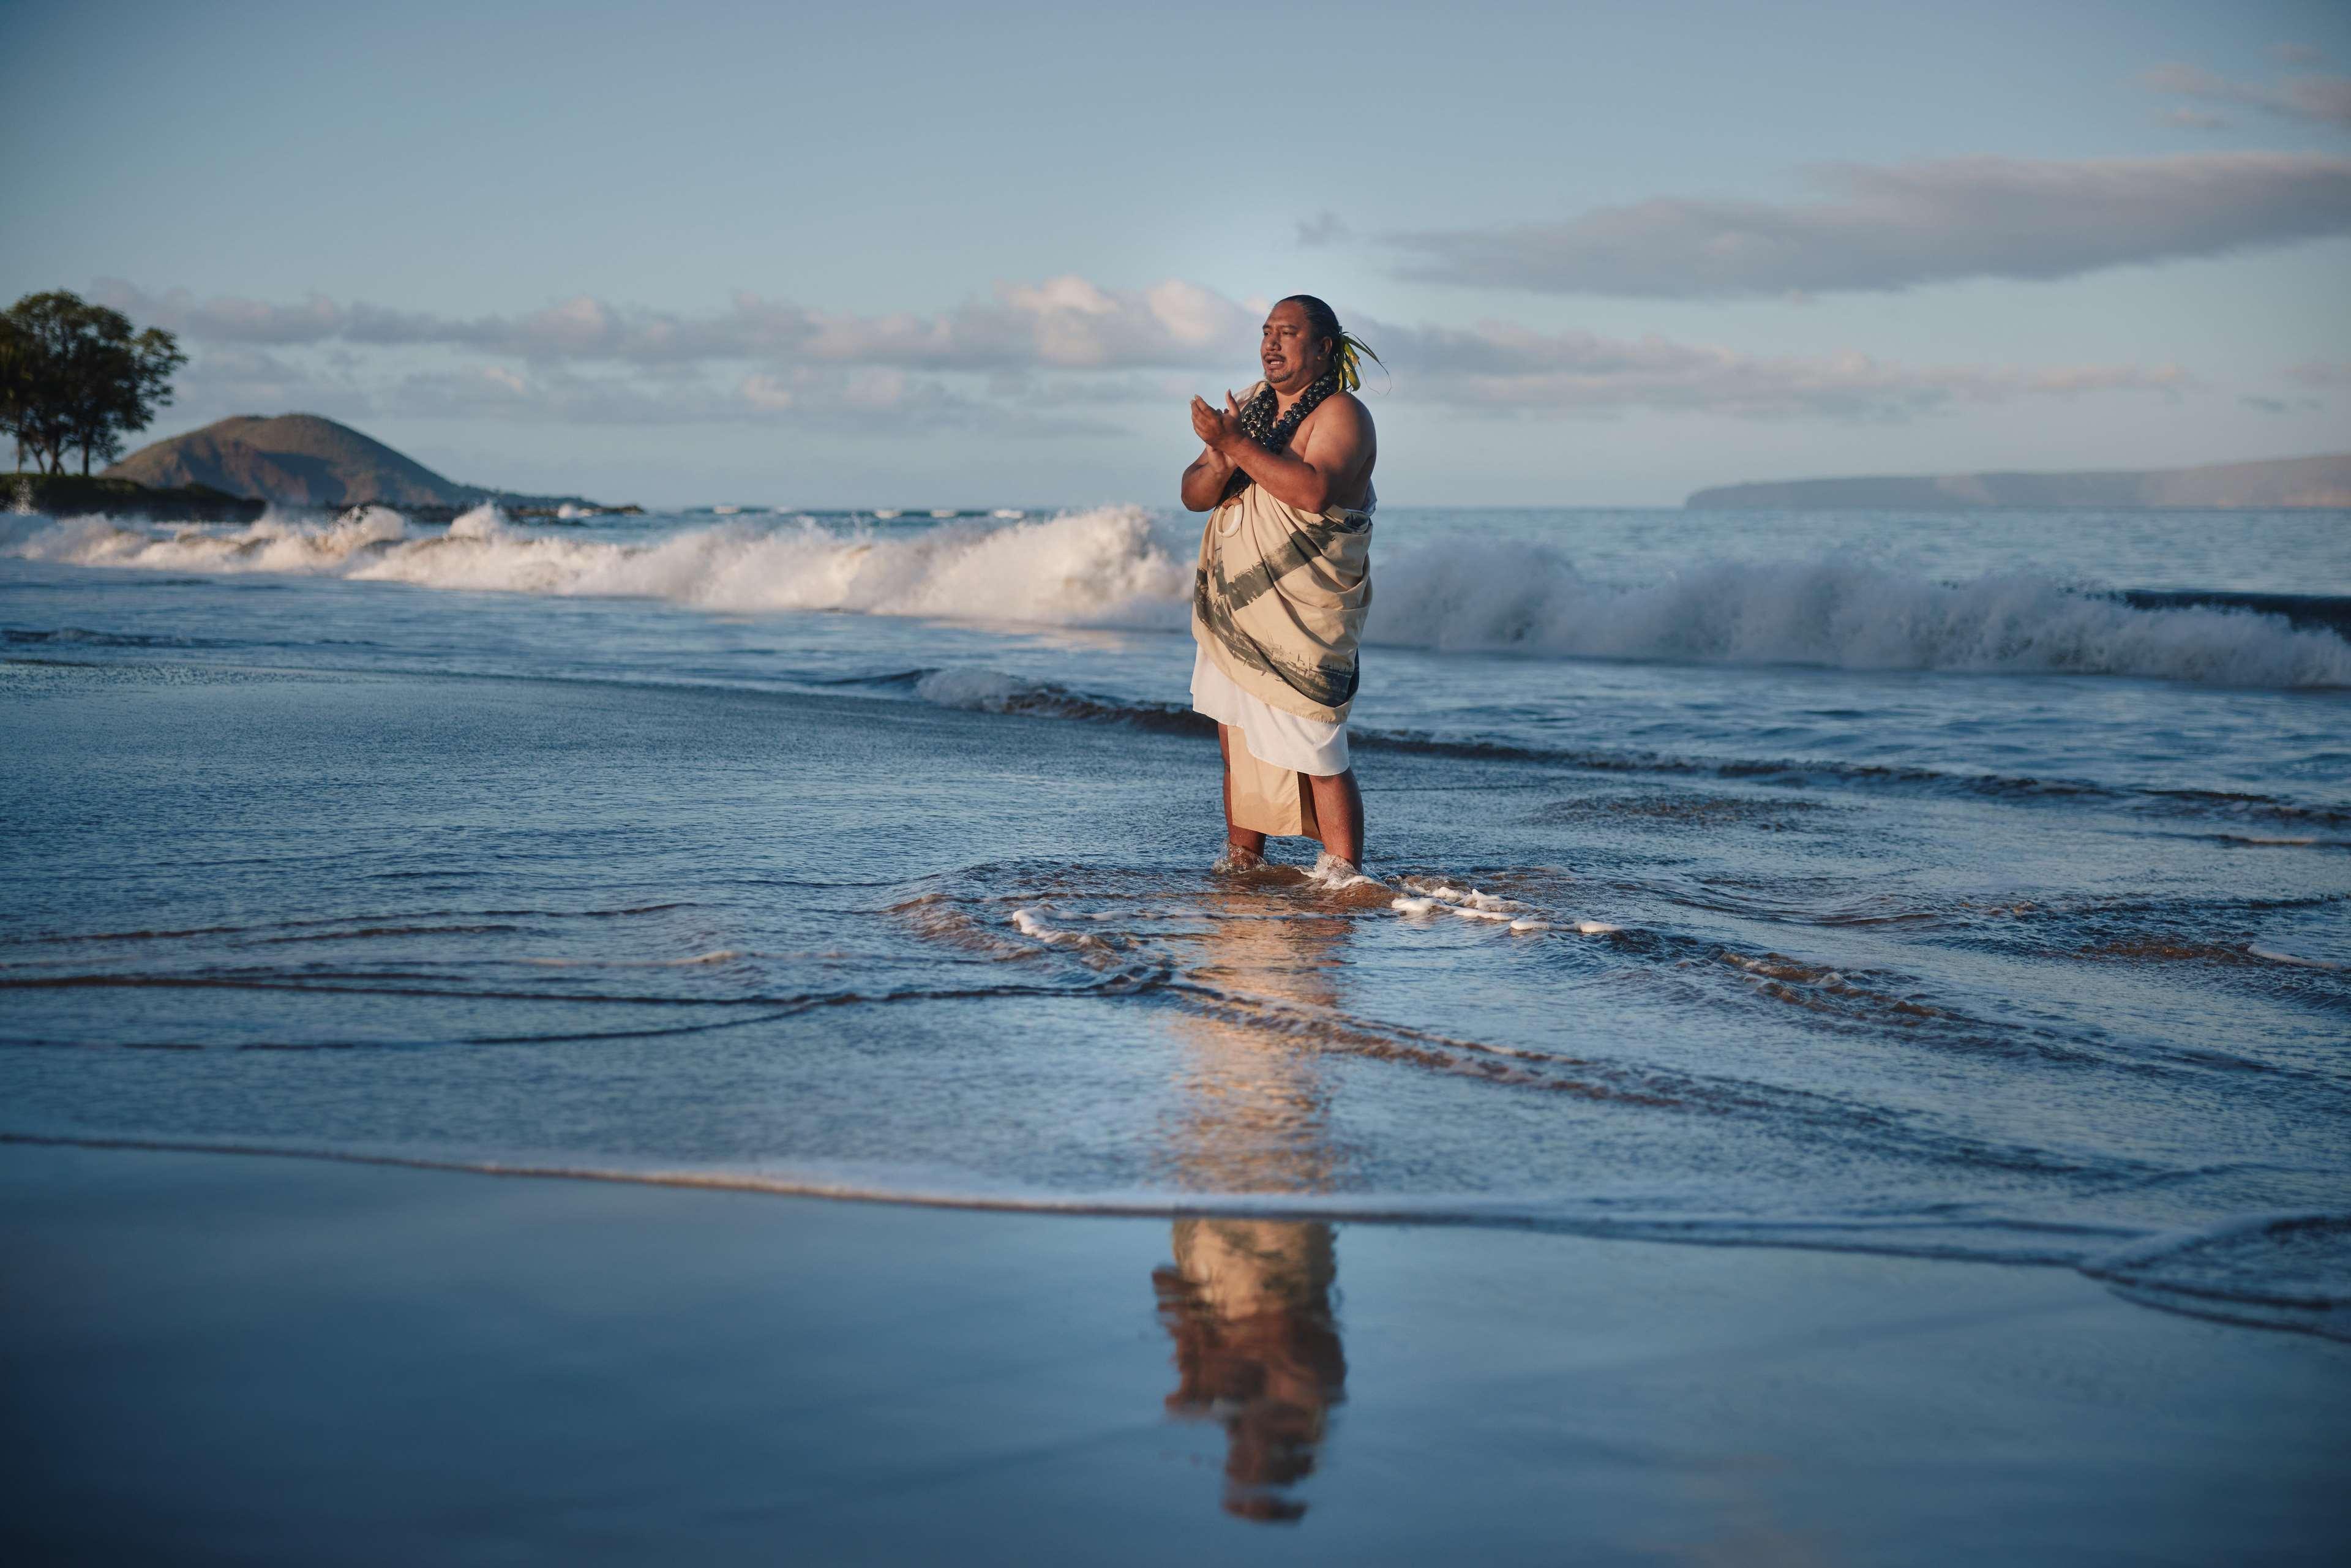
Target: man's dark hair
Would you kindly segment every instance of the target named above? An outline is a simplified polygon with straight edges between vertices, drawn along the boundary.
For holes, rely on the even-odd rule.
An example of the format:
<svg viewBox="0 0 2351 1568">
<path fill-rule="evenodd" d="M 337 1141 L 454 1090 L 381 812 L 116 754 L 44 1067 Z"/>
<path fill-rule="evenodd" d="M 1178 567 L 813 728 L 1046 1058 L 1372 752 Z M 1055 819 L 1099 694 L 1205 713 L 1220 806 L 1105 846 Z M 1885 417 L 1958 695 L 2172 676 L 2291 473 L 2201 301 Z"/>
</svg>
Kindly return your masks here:
<svg viewBox="0 0 2351 1568">
<path fill-rule="evenodd" d="M 1328 340 L 1334 355 L 1344 340 L 1344 333 L 1332 307 L 1317 297 L 1301 294 L 1287 297 L 1277 303 L 1295 303 L 1301 306 L 1307 318 L 1311 331 L 1317 337 Z"/>
<path fill-rule="evenodd" d="M 1374 362 L 1382 362 L 1369 346 L 1342 328 L 1332 307 L 1318 298 L 1303 294 L 1286 297 L 1280 304 L 1298 303 L 1313 334 L 1329 341 L 1332 361 L 1332 370 L 1342 389 L 1353 392 L 1362 386 L 1361 359 L 1368 357 Z"/>
</svg>

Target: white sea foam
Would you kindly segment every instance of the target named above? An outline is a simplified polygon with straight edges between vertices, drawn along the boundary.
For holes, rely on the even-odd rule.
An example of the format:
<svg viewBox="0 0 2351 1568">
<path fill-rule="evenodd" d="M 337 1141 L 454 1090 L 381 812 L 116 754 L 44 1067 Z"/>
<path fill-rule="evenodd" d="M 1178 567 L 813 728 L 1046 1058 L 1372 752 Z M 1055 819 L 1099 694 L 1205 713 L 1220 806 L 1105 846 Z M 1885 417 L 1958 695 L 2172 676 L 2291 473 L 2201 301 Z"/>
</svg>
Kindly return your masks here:
<svg viewBox="0 0 2351 1568">
<path fill-rule="evenodd" d="M 1042 906 L 1017 908 L 1008 918 L 1011 925 L 1022 934 L 1049 946 L 1069 946 L 1098 952 L 1110 950 L 1103 938 L 1092 933 L 1068 931 L 1050 925 L 1042 916 Z"/>
<path fill-rule="evenodd" d="M 1926 669 L 2135 675 L 2265 686 L 2351 686 L 2351 643 L 2324 630 L 2296 630 L 2279 617 L 2209 608 L 2141 609 L 2074 592 L 2047 577 L 2004 573 L 1949 586 L 1873 565 L 1832 561 L 1715 561 L 1694 566 L 1654 585 L 1623 590 L 1586 580 L 1557 552 L 1517 543 L 1481 541 L 1415 550 L 1382 573 L 1367 640 L 1403 646 L 1735 664 L 1799 664 L 1856 669 Z"/>
<path fill-rule="evenodd" d="M 1460 905 L 1483 914 L 1512 915 L 1525 912 L 1524 904 L 1470 888 L 1458 886 L 1441 878 L 1405 876 L 1398 883 L 1412 893 L 1449 904 Z"/>
<path fill-rule="evenodd" d="M 954 666 L 929 672 L 915 684 L 915 694 L 921 700 L 945 707 L 985 711 L 1006 711 L 1046 692 L 1044 685 L 988 668 L 977 666 Z"/>
<path fill-rule="evenodd" d="M 1018 523 L 951 525 L 902 537 L 883 537 L 798 521 L 778 526 L 738 522 L 683 530 L 646 544 L 517 529 L 488 506 L 461 516 L 444 531 L 418 527 L 381 507 L 333 523 L 269 515 L 246 527 L 162 530 L 91 517 L 65 519 L 13 545 L 11 554 L 72 564 L 195 571 L 329 574 L 439 588 L 557 595 L 643 597 L 726 612 L 812 610 L 1056 624 L 1181 626 L 1191 568 L 1153 538 L 1149 517 L 1138 507 L 1110 507 Z"/>
<path fill-rule="evenodd" d="M 2292 966 L 2333 970 L 2343 968 L 2343 965 L 2331 960 L 2304 956 L 2250 944 L 2247 951 L 2253 956 L 2273 962 Z"/>
<path fill-rule="evenodd" d="M 494 505 L 486 503 L 463 513 L 452 521 L 445 537 L 450 539 L 465 540 L 486 544 L 496 542 L 502 536 L 507 521 L 503 513 Z"/>
<path fill-rule="evenodd" d="M 1510 541 L 1469 539 L 1417 545 L 1382 559 L 1366 640 L 1374 645 L 1547 655 L 1880 669 L 2125 675 L 2269 687 L 2351 686 L 2351 643 L 2325 629 L 2296 629 L 2278 616 L 2206 607 L 2142 609 L 2075 591 L 2052 578 L 2012 572 L 1949 585 L 1875 565 L 1842 560 L 1699 561 L 1658 582 L 1630 588 L 1591 581 L 1554 549 Z M 418 528 L 379 507 L 332 524 L 267 515 L 249 527 L 164 530 L 83 517 L 38 529 L 7 547 L 16 555 L 87 565 L 208 571 L 312 572 L 462 590 L 651 598 L 728 612 L 809 610 L 1047 624 L 1181 628 L 1192 576 L 1184 533 L 1132 507 L 1097 508 L 1040 520 L 958 522 L 907 533 L 827 528 L 810 520 L 725 522 L 640 543 L 517 529 L 484 507 L 440 531 Z"/>
<path fill-rule="evenodd" d="M 1552 921 L 1526 905 L 1470 888 L 1458 887 L 1441 879 L 1409 876 L 1399 879 L 1398 886 L 1406 891 L 1391 902 L 1390 907 L 1398 913 L 1416 917 L 1447 913 L 1465 919 L 1500 925 L 1511 932 L 1525 935 L 1539 934 L 1552 929 Z M 1578 922 L 1579 928 L 1593 923 Z"/>
<path fill-rule="evenodd" d="M 166 532 L 137 525 L 119 525 L 101 515 L 67 518 L 16 545 L 9 553 L 30 559 L 83 565 L 223 573 L 321 573 L 337 571 L 377 548 L 407 538 L 408 526 L 399 514 L 385 507 L 369 507 L 326 524 L 272 512 L 234 531 L 193 527 Z"/>
<path fill-rule="evenodd" d="M 1309 883 L 1325 892 L 1342 892 L 1366 888 L 1385 891 L 1385 884 L 1364 873 L 1361 868 L 1325 850 L 1319 856 L 1307 876 Z"/>
</svg>

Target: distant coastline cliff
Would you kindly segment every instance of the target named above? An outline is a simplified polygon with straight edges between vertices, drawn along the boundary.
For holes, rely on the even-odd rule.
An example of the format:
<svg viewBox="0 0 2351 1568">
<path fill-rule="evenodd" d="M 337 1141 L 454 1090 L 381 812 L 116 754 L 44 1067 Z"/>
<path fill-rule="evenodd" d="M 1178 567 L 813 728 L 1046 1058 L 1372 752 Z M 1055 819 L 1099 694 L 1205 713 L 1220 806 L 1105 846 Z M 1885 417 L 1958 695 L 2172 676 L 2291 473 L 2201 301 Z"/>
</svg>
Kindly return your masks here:
<svg viewBox="0 0 2351 1568">
<path fill-rule="evenodd" d="M 320 415 L 293 413 L 272 417 L 236 415 L 143 448 L 107 469 L 98 477 L 174 494 L 208 490 L 257 503 L 329 509 L 381 504 L 428 520 L 490 502 L 517 516 L 632 509 L 606 507 L 576 496 L 534 496 L 455 483 L 368 435 Z"/>
<path fill-rule="evenodd" d="M 2351 507 L 2351 453 L 2302 458 L 2160 470 L 1864 476 L 1741 484 L 1698 490 L 1684 504 L 1691 509 L 1786 508 L 1791 509 L 1917 509 L 2055 508 L 2142 509 Z"/>
</svg>

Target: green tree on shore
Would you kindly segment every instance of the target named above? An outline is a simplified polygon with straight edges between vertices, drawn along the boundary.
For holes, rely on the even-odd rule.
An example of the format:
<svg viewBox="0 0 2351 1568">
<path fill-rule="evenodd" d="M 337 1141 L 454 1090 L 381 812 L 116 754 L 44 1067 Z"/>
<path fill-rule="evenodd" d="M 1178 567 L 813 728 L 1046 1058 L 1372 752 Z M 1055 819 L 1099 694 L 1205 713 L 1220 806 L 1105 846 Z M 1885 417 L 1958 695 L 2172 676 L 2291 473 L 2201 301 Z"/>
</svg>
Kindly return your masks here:
<svg viewBox="0 0 2351 1568">
<path fill-rule="evenodd" d="M 127 316 L 65 291 L 27 295 L 0 316 L 0 424 L 17 443 L 19 468 L 27 451 L 34 455 L 45 474 L 63 475 L 67 452 L 78 449 L 83 475 L 89 475 L 93 458 L 109 463 L 121 452 L 122 437 L 149 424 L 157 408 L 171 402 L 170 376 L 187 361 L 171 333 L 155 328 L 136 331 Z"/>
</svg>

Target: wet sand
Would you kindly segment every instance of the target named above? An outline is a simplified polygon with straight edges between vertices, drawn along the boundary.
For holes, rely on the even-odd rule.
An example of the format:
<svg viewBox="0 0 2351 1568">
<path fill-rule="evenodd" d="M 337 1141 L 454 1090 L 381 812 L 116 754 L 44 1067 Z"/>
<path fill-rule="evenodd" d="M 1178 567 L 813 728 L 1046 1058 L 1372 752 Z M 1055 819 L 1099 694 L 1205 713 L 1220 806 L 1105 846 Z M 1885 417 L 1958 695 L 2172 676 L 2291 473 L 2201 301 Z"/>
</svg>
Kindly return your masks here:
<svg viewBox="0 0 2351 1568">
<path fill-rule="evenodd" d="M 2329 1561 L 2351 1535 L 2351 1346 L 2170 1315 L 2125 1302 L 2075 1272 L 1750 1248 L 1691 1247 L 1453 1228 L 980 1214 L 595 1182 L 508 1179 L 287 1158 L 0 1145 L 0 1406 L 15 1481 L 0 1539 L 11 1562 L 292 1563 L 1249 1562 L 2171 1563 Z"/>
</svg>

